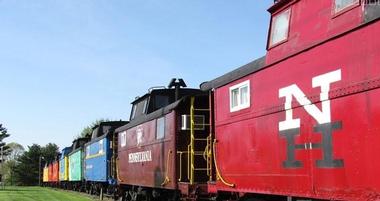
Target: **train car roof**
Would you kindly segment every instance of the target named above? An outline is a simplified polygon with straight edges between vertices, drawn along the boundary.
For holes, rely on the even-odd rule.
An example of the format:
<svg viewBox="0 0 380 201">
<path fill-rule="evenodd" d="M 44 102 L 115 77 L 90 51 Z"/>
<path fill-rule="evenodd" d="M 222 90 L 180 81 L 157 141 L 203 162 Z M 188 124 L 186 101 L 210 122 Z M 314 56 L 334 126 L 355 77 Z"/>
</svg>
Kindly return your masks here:
<svg viewBox="0 0 380 201">
<path fill-rule="evenodd" d="M 144 122 L 152 120 L 164 115 L 165 114 L 169 113 L 169 112 L 178 107 L 183 100 L 183 98 L 181 98 L 181 99 L 170 104 L 165 107 L 159 109 L 153 112 L 136 119 L 123 126 L 118 128 L 114 131 L 119 132 L 120 132 L 128 129 L 138 125 Z"/>
<path fill-rule="evenodd" d="M 135 97 L 137 98 L 130 103 L 133 104 L 134 104 L 141 101 L 142 100 L 152 95 L 152 94 L 167 93 L 173 93 L 175 90 L 175 88 L 158 88 L 160 89 L 155 88 L 154 89 L 150 89 L 147 93 L 140 97 Z M 191 88 L 180 88 L 179 90 L 184 93 L 189 93 L 199 91 L 199 89 Z"/>
<path fill-rule="evenodd" d="M 264 68 L 265 66 L 265 56 L 264 56 L 238 68 L 215 79 L 207 82 L 202 83 L 200 87 L 201 89 L 202 90 L 207 91 L 213 89 L 218 88 L 232 82 L 250 74 L 258 71 Z"/>
<path fill-rule="evenodd" d="M 120 120 L 121 121 L 107 121 L 101 122 L 93 127 L 92 129 L 94 129 L 101 126 L 118 126 L 123 125 L 129 123 L 128 121 L 124 121 Z"/>
</svg>

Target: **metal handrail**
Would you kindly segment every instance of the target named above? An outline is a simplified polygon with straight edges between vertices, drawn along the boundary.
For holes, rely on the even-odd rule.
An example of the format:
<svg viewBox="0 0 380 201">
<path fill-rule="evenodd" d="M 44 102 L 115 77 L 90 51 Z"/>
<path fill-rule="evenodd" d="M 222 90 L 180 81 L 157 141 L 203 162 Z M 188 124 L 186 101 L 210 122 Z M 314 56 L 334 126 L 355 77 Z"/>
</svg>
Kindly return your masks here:
<svg viewBox="0 0 380 201">
<path fill-rule="evenodd" d="M 221 175 L 217 164 L 216 157 L 216 139 L 214 139 L 213 146 L 214 162 L 216 171 L 217 179 L 219 180 L 225 185 L 233 188 L 234 186 L 235 188 L 235 184 L 230 183 L 225 180 Z"/>
<path fill-rule="evenodd" d="M 166 171 L 165 175 L 166 174 L 165 178 L 162 184 L 160 185 L 163 186 L 167 185 L 170 181 L 169 175 L 170 167 L 170 163 L 169 165 L 170 161 L 170 155 L 172 154 L 172 150 L 169 149 L 167 157 Z"/>
</svg>

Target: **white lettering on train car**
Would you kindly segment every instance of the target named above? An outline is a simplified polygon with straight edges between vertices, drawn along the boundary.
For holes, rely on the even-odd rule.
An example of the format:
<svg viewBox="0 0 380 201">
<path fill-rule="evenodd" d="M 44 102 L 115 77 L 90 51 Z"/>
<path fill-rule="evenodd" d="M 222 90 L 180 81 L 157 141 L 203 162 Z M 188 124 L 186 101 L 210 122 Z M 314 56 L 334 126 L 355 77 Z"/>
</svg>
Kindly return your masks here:
<svg viewBox="0 0 380 201">
<path fill-rule="evenodd" d="M 330 84 L 341 80 L 341 69 L 335 71 L 324 74 L 313 78 L 312 83 L 313 88 L 320 87 L 321 91 L 320 96 L 320 100 L 322 103 L 322 110 L 319 110 L 319 108 L 309 100 L 300 88 L 295 84 L 286 87 L 279 90 L 279 97 L 285 97 L 285 105 L 286 117 L 285 121 L 279 122 L 279 130 L 281 131 L 300 127 L 300 118 L 293 118 L 292 102 L 294 96 L 296 100 L 306 111 L 310 115 L 320 124 L 329 123 L 331 122 L 331 113 L 329 95 L 330 88 Z"/>
<path fill-rule="evenodd" d="M 152 161 L 151 151 L 150 150 L 148 151 L 138 152 L 134 153 L 130 153 L 129 156 L 129 161 L 127 162 L 132 163 L 145 162 Z"/>
</svg>

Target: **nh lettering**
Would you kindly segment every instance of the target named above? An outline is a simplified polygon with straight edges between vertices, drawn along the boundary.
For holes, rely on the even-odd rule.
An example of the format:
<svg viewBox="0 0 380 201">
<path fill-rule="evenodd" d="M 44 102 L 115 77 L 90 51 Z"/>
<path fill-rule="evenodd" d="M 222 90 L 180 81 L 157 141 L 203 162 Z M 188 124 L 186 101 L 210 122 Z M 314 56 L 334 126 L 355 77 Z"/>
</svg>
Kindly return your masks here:
<svg viewBox="0 0 380 201">
<path fill-rule="evenodd" d="M 280 122 L 279 123 L 279 129 L 280 135 L 286 139 L 287 143 L 287 159 L 283 163 L 284 168 L 299 168 L 303 166 L 301 161 L 296 160 L 295 156 L 296 150 L 321 149 L 323 154 L 323 158 L 316 161 L 316 166 L 320 168 L 335 168 L 344 166 L 344 160 L 338 160 L 333 158 L 333 150 L 332 135 L 334 131 L 342 128 L 341 122 L 331 122 L 331 110 L 329 97 L 330 85 L 341 80 L 341 69 L 312 78 L 312 88 L 320 87 L 320 91 L 321 110 L 309 100 L 300 88 L 295 84 L 286 87 L 279 90 L 279 98 L 285 98 L 285 120 Z M 315 144 L 316 143 L 307 142 L 303 144 L 295 144 L 295 137 L 300 135 L 300 118 L 293 118 L 293 111 L 292 107 L 293 97 L 304 109 L 309 115 L 315 119 L 317 123 L 314 127 L 314 133 L 322 135 L 322 139 L 321 143 Z"/>
</svg>

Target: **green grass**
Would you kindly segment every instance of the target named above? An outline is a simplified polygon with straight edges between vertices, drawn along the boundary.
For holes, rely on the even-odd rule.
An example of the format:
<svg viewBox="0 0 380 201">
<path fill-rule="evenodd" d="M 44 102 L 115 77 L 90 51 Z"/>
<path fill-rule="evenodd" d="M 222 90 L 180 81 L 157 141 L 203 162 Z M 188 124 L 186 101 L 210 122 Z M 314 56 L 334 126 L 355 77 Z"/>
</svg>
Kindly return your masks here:
<svg viewBox="0 0 380 201">
<path fill-rule="evenodd" d="M 0 188 L 0 201 L 93 201 L 90 198 L 78 193 L 74 192 L 58 190 L 50 188 L 36 187 L 5 187 L 5 189 Z"/>
</svg>

